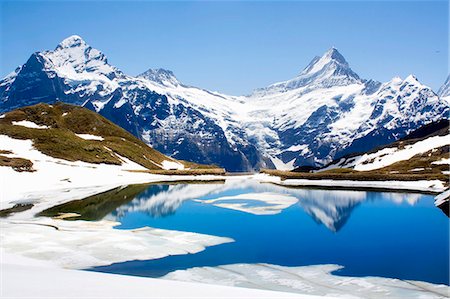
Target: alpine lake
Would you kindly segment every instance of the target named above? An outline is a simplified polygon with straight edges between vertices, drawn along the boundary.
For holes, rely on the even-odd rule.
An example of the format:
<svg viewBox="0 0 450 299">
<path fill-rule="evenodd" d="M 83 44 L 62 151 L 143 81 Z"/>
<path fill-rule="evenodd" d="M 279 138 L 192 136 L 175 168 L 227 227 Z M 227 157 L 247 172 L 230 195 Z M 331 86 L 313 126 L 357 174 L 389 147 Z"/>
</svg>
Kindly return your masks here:
<svg viewBox="0 0 450 299">
<path fill-rule="evenodd" d="M 213 267 L 238 263 L 253 264 L 264 263 L 289 267 L 328 264 L 342 265 L 342 269 L 335 271 L 334 275 L 363 277 L 372 276 L 424 281 L 439 284 L 449 284 L 449 219 L 441 210 L 434 206 L 434 195 L 393 192 L 292 188 L 269 184 L 265 184 L 243 179 L 225 183 L 220 181 L 206 183 L 164 183 L 145 185 L 131 185 L 115 189 L 80 200 L 73 201 L 42 211 L 39 216 L 55 216 L 64 213 L 74 213 L 67 221 L 79 219 L 93 221 L 105 219 L 120 222 L 116 229 L 133 229 L 149 227 L 198 233 L 231 238 L 234 242 L 208 247 L 199 253 L 167 256 L 163 258 L 143 261 L 131 261 L 87 269 L 93 271 L 151 277 L 160 277 L 177 270 L 184 270 L 196 267 Z"/>
</svg>

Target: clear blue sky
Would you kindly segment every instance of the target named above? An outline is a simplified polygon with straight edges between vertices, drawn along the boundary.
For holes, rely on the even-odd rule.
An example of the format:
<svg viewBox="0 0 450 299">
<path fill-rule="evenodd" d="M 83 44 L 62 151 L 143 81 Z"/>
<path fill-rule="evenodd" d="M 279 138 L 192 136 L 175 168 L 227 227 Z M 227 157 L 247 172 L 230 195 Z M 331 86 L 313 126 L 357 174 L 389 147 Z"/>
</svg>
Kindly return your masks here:
<svg viewBox="0 0 450 299">
<path fill-rule="evenodd" d="M 237 95 L 248 93 L 255 88 L 262 87 L 274 82 L 290 79 L 301 71 L 315 55 L 320 55 L 333 45 L 346 57 L 355 72 L 364 78 L 386 81 L 397 75 L 404 78 L 412 72 L 422 82 L 437 90 L 448 75 L 448 1 L 390 1 L 372 2 L 366 1 L 298 2 L 205 2 L 97 1 L 93 2 L 41 1 L 0 1 L 1 49 L 0 77 L 2 77 L 27 60 L 32 52 L 54 48 L 64 38 L 73 34 L 81 35 L 90 45 L 103 51 L 111 63 L 130 75 L 136 75 L 150 68 L 162 67 L 172 70 L 183 83 Z"/>
</svg>

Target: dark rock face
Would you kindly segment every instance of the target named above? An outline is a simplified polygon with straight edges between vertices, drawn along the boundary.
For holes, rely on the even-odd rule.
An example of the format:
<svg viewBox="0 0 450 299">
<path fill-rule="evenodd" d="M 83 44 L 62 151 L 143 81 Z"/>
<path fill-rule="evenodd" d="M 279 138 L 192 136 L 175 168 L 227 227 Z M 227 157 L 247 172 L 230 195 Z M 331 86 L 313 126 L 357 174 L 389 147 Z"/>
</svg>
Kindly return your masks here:
<svg viewBox="0 0 450 299">
<path fill-rule="evenodd" d="M 44 62 L 42 58 L 38 53 L 34 53 L 22 67 L 17 69 L 17 75 L 12 84 L 0 86 L 1 105 L 0 110 L 2 112 L 9 111 L 23 106 L 32 105 L 40 102 L 47 103 L 51 103 L 55 101 L 59 98 L 64 98 L 62 85 L 64 84 L 61 79 L 55 76 L 55 74 L 44 72 Z"/>
</svg>

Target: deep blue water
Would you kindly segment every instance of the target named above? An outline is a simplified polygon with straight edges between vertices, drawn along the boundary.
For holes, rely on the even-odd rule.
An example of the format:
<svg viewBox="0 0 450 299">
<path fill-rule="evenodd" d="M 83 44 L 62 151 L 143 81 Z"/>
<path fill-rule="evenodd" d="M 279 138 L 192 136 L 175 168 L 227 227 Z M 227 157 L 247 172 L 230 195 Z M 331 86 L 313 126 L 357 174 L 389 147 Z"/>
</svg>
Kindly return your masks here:
<svg viewBox="0 0 450 299">
<path fill-rule="evenodd" d="M 132 201 L 115 209 L 107 217 L 116 219 L 122 223 L 117 229 L 139 228 L 144 226 L 201 233 L 232 238 L 235 242 L 209 247 L 200 253 L 166 257 L 156 260 L 127 262 L 91 269 L 97 271 L 155 277 L 164 275 L 175 270 L 206 266 L 215 266 L 237 263 L 266 263 L 287 266 L 298 266 L 322 264 L 338 264 L 345 267 L 335 274 L 354 276 L 379 276 L 449 284 L 449 218 L 433 204 L 433 195 L 333 190 L 291 189 L 270 185 L 244 182 L 235 186 L 219 185 L 153 185 L 134 197 Z M 263 192 L 289 194 L 299 201 L 273 215 L 258 215 L 203 203 L 204 200 L 241 194 Z M 259 202 L 252 199 L 246 207 L 273 207 L 273 204 Z M 237 203 L 246 201 L 233 199 L 219 202 Z"/>
</svg>

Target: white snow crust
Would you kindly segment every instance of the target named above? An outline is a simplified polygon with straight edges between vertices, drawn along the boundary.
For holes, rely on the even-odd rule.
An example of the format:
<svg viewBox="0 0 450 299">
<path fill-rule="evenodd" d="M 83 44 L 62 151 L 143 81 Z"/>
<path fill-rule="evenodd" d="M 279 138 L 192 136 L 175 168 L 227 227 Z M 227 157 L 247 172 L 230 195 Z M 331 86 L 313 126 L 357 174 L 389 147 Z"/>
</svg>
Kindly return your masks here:
<svg viewBox="0 0 450 299">
<path fill-rule="evenodd" d="M 33 122 L 27 120 L 23 120 L 21 121 L 12 121 L 12 124 L 15 125 L 22 126 L 30 128 L 39 129 L 47 129 L 50 127 L 43 125 L 39 125 Z"/>
<path fill-rule="evenodd" d="M 81 138 L 87 140 L 96 140 L 101 141 L 105 139 L 103 137 L 89 134 L 74 134 Z"/>
<path fill-rule="evenodd" d="M 377 277 L 350 277 L 333 275 L 332 272 L 343 268 L 338 265 L 320 265 L 297 267 L 286 267 L 268 264 L 233 264 L 216 267 L 199 267 L 186 270 L 180 270 L 167 274 L 164 278 L 182 281 L 215 283 L 220 285 L 245 287 L 288 292 L 292 292 L 303 295 L 305 294 L 322 296 L 326 298 L 333 297 L 348 298 L 445 298 L 449 295 L 450 289 L 447 285 L 438 285 L 424 282 Z"/>
</svg>

